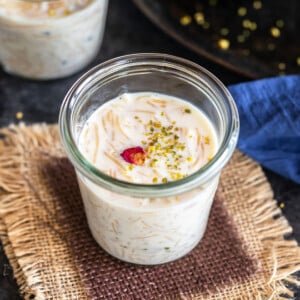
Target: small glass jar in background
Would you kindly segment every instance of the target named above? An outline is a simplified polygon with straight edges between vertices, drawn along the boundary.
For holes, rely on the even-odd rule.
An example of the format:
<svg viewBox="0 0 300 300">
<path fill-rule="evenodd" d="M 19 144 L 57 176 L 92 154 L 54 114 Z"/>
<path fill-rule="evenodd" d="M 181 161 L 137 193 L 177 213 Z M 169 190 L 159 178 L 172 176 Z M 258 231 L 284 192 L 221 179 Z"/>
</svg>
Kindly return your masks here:
<svg viewBox="0 0 300 300">
<path fill-rule="evenodd" d="M 54 79 L 64 77 L 72 74 L 78 71 L 88 64 L 96 55 L 99 50 L 103 35 L 105 24 L 108 0 L 0 0 L 0 63 L 6 72 L 28 78 L 43 80 Z"/>
<path fill-rule="evenodd" d="M 95 67 L 84 75 L 73 85 L 62 104 L 59 122 L 61 136 L 67 154 L 75 168 L 90 229 L 95 239 L 102 248 L 115 257 L 128 262 L 146 265 L 154 265 L 172 261 L 186 254 L 194 248 L 203 237 L 206 227 L 211 207 L 218 184 L 220 172 L 231 156 L 236 146 L 239 130 L 239 121 L 237 109 L 232 98 L 222 83 L 205 69 L 191 62 L 180 58 L 162 54 L 135 54 L 114 59 Z M 82 128 L 93 112 L 108 101 L 126 93 L 135 93 L 137 92 L 150 92 L 164 94 L 182 99 L 195 106 L 208 117 L 216 132 L 218 141 L 217 152 L 210 162 L 198 171 L 181 180 L 160 184 L 137 184 L 118 180 L 103 173 L 92 165 L 79 151 L 78 142 Z M 154 203 L 164 203 L 168 200 L 170 204 L 161 206 Z M 147 207 L 138 204 L 144 202 L 151 203 Z"/>
</svg>

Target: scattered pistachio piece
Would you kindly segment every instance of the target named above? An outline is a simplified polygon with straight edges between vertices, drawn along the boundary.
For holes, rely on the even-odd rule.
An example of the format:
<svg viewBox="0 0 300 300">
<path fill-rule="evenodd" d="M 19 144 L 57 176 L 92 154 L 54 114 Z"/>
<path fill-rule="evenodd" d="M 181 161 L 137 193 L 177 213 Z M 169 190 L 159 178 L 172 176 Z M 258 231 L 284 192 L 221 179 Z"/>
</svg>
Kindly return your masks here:
<svg viewBox="0 0 300 300">
<path fill-rule="evenodd" d="M 55 16 L 55 10 L 53 9 L 49 9 L 48 11 L 48 15 L 51 16 Z"/>
</svg>

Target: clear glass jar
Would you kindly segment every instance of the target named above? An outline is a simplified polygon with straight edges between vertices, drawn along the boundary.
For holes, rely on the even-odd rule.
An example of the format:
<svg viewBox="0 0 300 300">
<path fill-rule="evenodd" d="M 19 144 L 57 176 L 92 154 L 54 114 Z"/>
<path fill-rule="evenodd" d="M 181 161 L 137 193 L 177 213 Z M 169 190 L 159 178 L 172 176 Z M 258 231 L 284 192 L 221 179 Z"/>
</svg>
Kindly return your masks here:
<svg viewBox="0 0 300 300">
<path fill-rule="evenodd" d="M 159 264 L 171 261 L 183 256 L 193 249 L 201 239 L 205 231 L 210 210 L 218 183 L 221 170 L 230 158 L 236 146 L 239 129 L 238 113 L 233 99 L 222 83 L 205 69 L 189 61 L 180 58 L 162 54 L 135 54 L 114 59 L 97 66 L 81 77 L 68 92 L 61 108 L 59 122 L 61 137 L 68 156 L 75 168 L 90 229 L 95 239 L 103 249 L 115 257 L 128 262 L 147 265 Z M 207 116 L 214 126 L 218 136 L 219 144 L 217 152 L 211 161 L 197 172 L 181 180 L 160 184 L 145 185 L 126 182 L 115 179 L 101 172 L 88 162 L 78 149 L 78 138 L 85 123 L 95 110 L 108 101 L 124 93 L 147 91 L 165 94 L 183 99 L 198 107 Z M 159 199 L 177 197 L 177 202 L 164 207 L 142 207 L 135 204 L 146 199 L 154 202 Z"/>
<path fill-rule="evenodd" d="M 23 0 L 0 0 L 0 63 L 6 72 L 24 77 L 43 80 L 61 78 L 72 74 L 78 71 L 88 64 L 96 55 L 99 50 L 104 30 L 108 0 Z"/>
</svg>

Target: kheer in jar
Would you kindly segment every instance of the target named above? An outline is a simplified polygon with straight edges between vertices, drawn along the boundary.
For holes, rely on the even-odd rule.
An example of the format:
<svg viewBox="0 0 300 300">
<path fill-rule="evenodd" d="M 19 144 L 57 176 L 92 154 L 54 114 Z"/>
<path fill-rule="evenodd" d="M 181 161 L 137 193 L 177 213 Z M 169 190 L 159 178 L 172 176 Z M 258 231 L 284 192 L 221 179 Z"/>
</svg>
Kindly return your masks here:
<svg viewBox="0 0 300 300">
<path fill-rule="evenodd" d="M 144 93 L 124 94 L 102 106 L 92 114 L 85 124 L 79 139 L 79 148 L 83 155 L 96 167 L 109 176 L 125 181 L 141 184 L 163 184 L 167 182 L 179 180 L 188 176 L 198 170 L 210 161 L 216 152 L 218 145 L 217 136 L 212 125 L 202 112 L 194 106 L 180 99 L 166 95 L 155 93 L 146 92 Z M 133 198 L 102 191 L 93 184 L 83 179 L 80 180 L 80 187 L 85 203 L 85 208 L 88 215 L 90 228 L 96 240 L 106 251 L 124 260 L 144 264 L 157 264 L 178 258 L 178 254 L 183 255 L 196 245 L 202 237 L 218 180 L 216 178 L 212 183 L 198 190 L 187 194 L 163 198 Z M 187 200 L 192 203 L 186 204 Z"/>
<path fill-rule="evenodd" d="M 102 39 L 105 24 L 107 5 L 107 0 L 55 0 L 49 1 L 43 0 L 39 1 L 23 0 L 0 0 L 0 63 L 6 72 L 33 79 L 53 79 L 63 77 L 72 74 L 86 66 L 95 56 L 99 49 Z"/>
<path fill-rule="evenodd" d="M 220 172 L 231 156 L 236 145 L 239 128 L 237 109 L 232 98 L 224 86 L 215 77 L 202 67 L 183 59 L 163 54 L 134 54 L 111 60 L 95 67 L 80 78 L 69 91 L 61 107 L 59 122 L 62 141 L 68 156 L 75 168 L 87 219 L 90 230 L 97 243 L 107 252 L 113 256 L 127 262 L 145 265 L 153 265 L 169 262 L 184 256 L 194 248 L 203 238 L 214 197 L 218 184 Z"/>
</svg>

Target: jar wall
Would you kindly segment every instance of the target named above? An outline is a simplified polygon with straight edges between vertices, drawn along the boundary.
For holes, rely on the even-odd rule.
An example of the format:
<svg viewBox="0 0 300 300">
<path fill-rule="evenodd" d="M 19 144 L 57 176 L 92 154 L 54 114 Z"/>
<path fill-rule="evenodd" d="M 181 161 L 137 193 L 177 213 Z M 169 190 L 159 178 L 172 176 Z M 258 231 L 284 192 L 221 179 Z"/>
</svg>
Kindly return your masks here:
<svg viewBox="0 0 300 300">
<path fill-rule="evenodd" d="M 203 237 L 222 168 L 230 158 L 236 145 L 239 128 L 237 110 L 231 97 L 224 86 L 209 72 L 197 65 L 182 59 L 162 54 L 136 54 L 115 59 L 102 64 L 89 71 L 73 85 L 62 104 L 59 121 L 61 137 L 67 153 L 76 170 L 87 219 L 92 235 L 102 248 L 115 257 L 131 263 L 155 265 L 171 261 L 183 256 L 193 249 Z M 200 169 L 180 180 L 157 184 L 144 184 L 122 181 L 103 173 L 89 162 L 80 151 L 78 146 L 80 135 L 85 124 L 92 114 L 100 107 L 116 97 L 127 93 L 152 92 L 180 98 L 195 107 L 207 117 L 215 129 L 217 137 L 217 151 L 214 157 Z"/>
<path fill-rule="evenodd" d="M 143 198 L 134 198 L 106 190 L 94 184 L 77 172 L 78 181 L 90 230 L 97 243 L 106 251 L 113 256 L 127 262 L 145 265 L 153 265 L 170 262 L 179 258 L 187 254 L 197 245 L 204 235 L 211 207 L 219 179 L 218 175 L 203 186 L 193 190 L 176 196 L 157 199 Z M 161 207 L 151 207 L 150 201 L 159 201 L 166 204 Z M 125 205 L 120 205 L 121 201 Z"/>
</svg>

